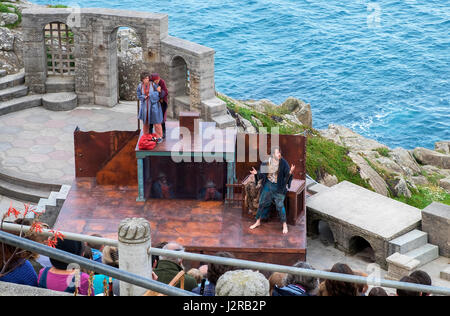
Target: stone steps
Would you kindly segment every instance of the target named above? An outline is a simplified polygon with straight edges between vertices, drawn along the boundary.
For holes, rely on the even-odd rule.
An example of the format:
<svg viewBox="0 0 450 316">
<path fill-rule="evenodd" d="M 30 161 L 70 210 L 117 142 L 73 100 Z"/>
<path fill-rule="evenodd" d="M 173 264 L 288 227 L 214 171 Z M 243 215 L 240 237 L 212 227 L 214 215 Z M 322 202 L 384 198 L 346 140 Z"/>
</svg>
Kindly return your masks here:
<svg viewBox="0 0 450 316">
<path fill-rule="evenodd" d="M 28 87 L 27 87 L 23 85 L 20 85 L 16 86 L 10 87 L 3 89 L 0 90 L 0 102 L 3 102 L 8 101 L 15 98 L 19 98 L 27 95 L 28 93 Z"/>
<path fill-rule="evenodd" d="M 420 262 L 420 266 L 424 265 L 438 258 L 439 256 L 439 250 L 438 246 L 430 244 L 425 244 L 425 245 L 405 253 L 406 254 L 404 255 L 417 260 Z"/>
<path fill-rule="evenodd" d="M 40 189 L 36 188 L 26 187 L 0 179 L 0 194 L 10 198 L 37 204 L 41 198 L 47 198 L 51 192 L 44 189 Z"/>
<path fill-rule="evenodd" d="M 19 111 L 30 108 L 40 106 L 42 105 L 42 95 L 29 95 L 23 97 L 11 99 L 11 100 L 4 102 L 3 101 L 0 105 L 0 116 L 3 115 L 14 112 Z"/>
<path fill-rule="evenodd" d="M 419 230 L 415 229 L 415 230 L 409 232 L 389 242 L 389 255 L 397 252 L 401 254 L 405 254 L 415 249 L 425 245 L 428 243 L 428 234 Z"/>
<path fill-rule="evenodd" d="M 0 90 L 13 87 L 15 86 L 22 85 L 25 83 L 25 76 L 24 72 L 20 72 L 15 74 L 7 75 L 6 76 L 6 71 L 4 76 L 0 76 Z"/>
<path fill-rule="evenodd" d="M 0 78 L 5 77 L 7 73 L 6 70 L 0 69 Z"/>
<path fill-rule="evenodd" d="M 49 110 L 54 111 L 68 111 L 73 109 L 77 107 L 77 95 L 72 92 L 63 92 L 59 93 L 48 93 L 42 96 L 42 103 L 43 107 Z"/>
<path fill-rule="evenodd" d="M 51 227 L 53 227 L 56 221 L 60 211 L 69 193 L 71 186 L 67 185 L 62 185 L 58 192 L 52 191 L 48 197 L 49 198 L 42 198 L 40 199 L 36 208 L 37 212 L 44 212 L 40 217 L 40 221 L 47 223 Z"/>
<path fill-rule="evenodd" d="M 224 129 L 228 127 L 236 127 L 236 122 L 234 118 L 231 115 L 225 114 L 223 115 L 212 117 L 212 121 L 216 123 L 217 127 L 221 129 Z"/>
<path fill-rule="evenodd" d="M 53 77 L 48 77 L 45 84 L 46 86 L 46 93 L 51 93 L 70 92 L 74 92 L 75 90 L 75 81 L 74 77 L 70 76 L 51 76 Z"/>
</svg>

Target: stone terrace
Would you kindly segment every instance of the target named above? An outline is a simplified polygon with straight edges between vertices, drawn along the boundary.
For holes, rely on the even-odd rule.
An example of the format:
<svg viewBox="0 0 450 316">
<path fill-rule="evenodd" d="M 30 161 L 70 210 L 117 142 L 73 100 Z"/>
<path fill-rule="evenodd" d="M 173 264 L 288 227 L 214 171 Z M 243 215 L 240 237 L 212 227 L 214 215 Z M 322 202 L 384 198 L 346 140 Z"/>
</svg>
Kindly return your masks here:
<svg viewBox="0 0 450 316">
<path fill-rule="evenodd" d="M 0 173 L 32 181 L 59 184 L 71 184 L 75 176 L 74 163 L 74 153 L 73 132 L 77 126 L 83 131 L 95 130 L 99 132 L 113 130 L 137 130 L 136 107 L 136 102 L 125 102 L 113 108 L 97 107 L 79 107 L 71 111 L 52 112 L 41 107 L 33 108 L 0 116 Z"/>
</svg>

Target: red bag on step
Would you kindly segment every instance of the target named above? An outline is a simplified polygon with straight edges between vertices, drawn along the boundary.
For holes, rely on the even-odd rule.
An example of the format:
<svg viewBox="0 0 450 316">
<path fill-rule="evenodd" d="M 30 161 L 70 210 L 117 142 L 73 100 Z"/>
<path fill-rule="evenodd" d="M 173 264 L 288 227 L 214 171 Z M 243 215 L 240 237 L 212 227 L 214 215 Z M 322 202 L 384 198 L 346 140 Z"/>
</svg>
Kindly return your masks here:
<svg viewBox="0 0 450 316">
<path fill-rule="evenodd" d="M 156 141 L 158 136 L 156 135 L 158 134 L 152 133 L 154 134 L 150 134 L 142 135 L 140 139 L 139 144 L 138 146 L 139 150 L 153 150 L 156 146 L 157 142 Z"/>
</svg>

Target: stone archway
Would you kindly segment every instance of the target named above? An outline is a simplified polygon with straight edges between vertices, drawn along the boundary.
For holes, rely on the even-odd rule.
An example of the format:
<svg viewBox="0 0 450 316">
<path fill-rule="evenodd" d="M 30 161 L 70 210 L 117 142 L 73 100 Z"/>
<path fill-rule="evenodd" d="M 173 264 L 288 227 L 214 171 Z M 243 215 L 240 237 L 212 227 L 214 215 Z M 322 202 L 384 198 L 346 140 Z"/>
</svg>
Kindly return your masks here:
<svg viewBox="0 0 450 316">
<path fill-rule="evenodd" d="M 116 33 L 117 49 L 117 65 L 118 69 L 117 73 L 118 87 L 118 100 L 133 101 L 137 101 L 136 88 L 140 79 L 140 73 L 145 70 L 147 70 L 144 63 L 144 56 L 141 36 L 137 32 L 135 28 L 126 26 L 128 27 L 118 27 L 113 31 L 112 38 Z"/>
<path fill-rule="evenodd" d="M 171 92 L 172 98 L 171 107 L 169 107 L 173 109 L 173 116 L 177 118 L 181 111 L 191 111 L 191 75 L 190 68 L 188 64 L 184 58 L 180 56 L 175 56 L 171 61 L 169 74 L 170 78 L 169 88 L 169 92 Z"/>
<path fill-rule="evenodd" d="M 349 244 L 348 250 L 350 255 L 357 256 L 364 260 L 364 261 L 371 262 L 375 262 L 376 260 L 375 252 L 370 243 L 364 238 L 360 236 L 353 236 L 353 237 L 349 239 L 348 246 Z"/>
</svg>

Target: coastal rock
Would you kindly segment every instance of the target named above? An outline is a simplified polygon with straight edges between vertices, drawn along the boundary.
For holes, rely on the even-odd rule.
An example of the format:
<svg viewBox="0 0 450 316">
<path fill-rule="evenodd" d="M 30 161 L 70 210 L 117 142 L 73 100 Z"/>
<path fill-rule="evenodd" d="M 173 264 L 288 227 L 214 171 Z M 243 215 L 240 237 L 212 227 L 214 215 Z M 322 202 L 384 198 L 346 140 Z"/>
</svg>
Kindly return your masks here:
<svg viewBox="0 0 450 316">
<path fill-rule="evenodd" d="M 12 31 L 5 27 L 0 27 L 0 50 L 5 51 L 12 51 L 14 48 L 14 37 L 15 37 Z"/>
<path fill-rule="evenodd" d="M 360 135 L 348 128 L 340 125 L 330 124 L 327 130 L 320 130 L 320 134 L 324 137 L 335 142 L 337 144 L 346 147 L 351 151 L 356 153 L 361 152 L 373 151 L 374 149 L 381 148 L 388 148 L 387 146 L 380 143 L 374 140 L 363 137 L 365 136 Z"/>
<path fill-rule="evenodd" d="M 281 111 L 285 110 L 289 113 L 291 113 L 304 125 L 309 126 L 307 127 L 312 127 L 312 113 L 310 104 L 307 104 L 301 100 L 298 99 L 293 97 L 289 97 L 285 102 L 281 104 Z"/>
<path fill-rule="evenodd" d="M 263 124 L 262 123 L 259 119 L 254 116 L 252 116 L 252 120 L 256 123 L 258 127 L 263 127 Z"/>
<path fill-rule="evenodd" d="M 119 86 L 119 90 L 120 100 L 133 101 L 137 100 L 136 91 L 136 87 L 140 80 L 140 74 L 145 67 L 144 66 L 142 55 L 142 48 L 136 47 L 118 53 Z"/>
<path fill-rule="evenodd" d="M 256 134 L 257 132 L 256 128 L 254 127 L 250 121 L 242 117 L 241 115 L 237 114 L 237 125 L 243 128 L 244 132 L 249 133 Z"/>
<path fill-rule="evenodd" d="M 446 154 L 443 154 L 439 152 L 424 148 L 420 147 L 413 149 L 413 154 L 416 160 L 420 163 L 424 165 L 430 165 L 435 166 L 439 168 L 446 169 L 450 169 L 450 155 Z"/>
<path fill-rule="evenodd" d="M 445 190 L 449 193 L 450 193 L 450 177 L 446 177 L 448 178 L 441 179 L 439 182 L 439 186 Z"/>
<path fill-rule="evenodd" d="M 357 154 L 350 152 L 349 156 L 358 167 L 359 169 L 360 175 L 362 179 L 366 179 L 370 185 L 376 192 L 385 196 L 389 196 L 388 187 L 386 183 L 382 177 L 364 160 L 364 158 Z"/>
<path fill-rule="evenodd" d="M 450 154 L 450 141 L 440 141 L 435 143 L 435 151 L 442 152 L 440 153 L 446 154 Z"/>
<path fill-rule="evenodd" d="M 252 108 L 259 112 L 264 112 L 262 113 L 268 112 L 267 109 L 277 107 L 277 105 L 271 101 L 267 99 L 263 99 L 259 100 L 248 100 L 242 101 L 246 104 Z"/>
<path fill-rule="evenodd" d="M 428 181 L 425 176 L 420 175 L 418 176 L 413 176 L 411 177 L 411 181 L 417 186 L 424 186 L 428 184 Z"/>
<path fill-rule="evenodd" d="M 19 72 L 21 68 L 22 62 L 14 52 L 15 51 L 4 51 L 0 50 L 0 69 L 2 69 L 6 70 L 8 74 L 11 74 Z"/>
<path fill-rule="evenodd" d="M 338 179 L 335 175 L 331 175 L 327 173 L 326 173 L 324 177 L 319 182 L 324 185 L 330 187 L 334 186 L 335 185 L 339 183 Z"/>
<path fill-rule="evenodd" d="M 421 173 L 421 171 L 420 167 L 409 151 L 405 149 L 401 148 L 396 148 L 391 151 L 391 156 L 394 161 L 400 166 L 402 170 L 405 175 L 410 177 Z"/>
<path fill-rule="evenodd" d="M 408 187 L 406 181 L 402 177 L 394 188 L 394 193 L 397 197 L 401 197 L 401 196 L 409 198 L 412 196 L 411 192 Z"/>
<path fill-rule="evenodd" d="M 17 22 L 19 18 L 17 14 L 13 13 L 0 13 L 0 26 L 4 26 L 11 25 Z M 13 10 L 12 10 L 13 12 L 15 11 Z"/>
</svg>

